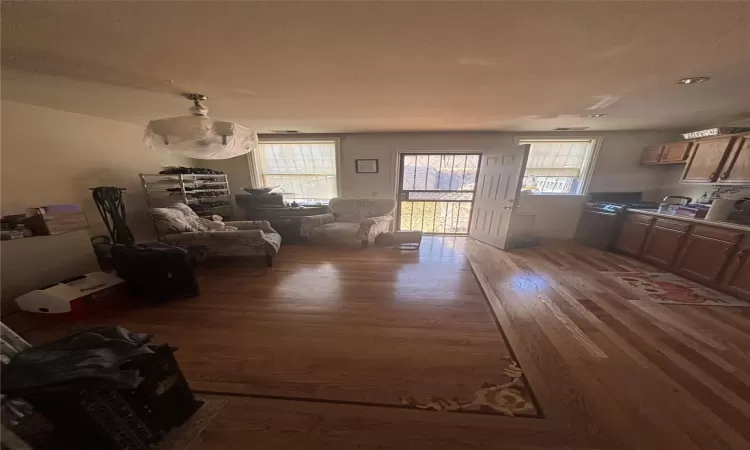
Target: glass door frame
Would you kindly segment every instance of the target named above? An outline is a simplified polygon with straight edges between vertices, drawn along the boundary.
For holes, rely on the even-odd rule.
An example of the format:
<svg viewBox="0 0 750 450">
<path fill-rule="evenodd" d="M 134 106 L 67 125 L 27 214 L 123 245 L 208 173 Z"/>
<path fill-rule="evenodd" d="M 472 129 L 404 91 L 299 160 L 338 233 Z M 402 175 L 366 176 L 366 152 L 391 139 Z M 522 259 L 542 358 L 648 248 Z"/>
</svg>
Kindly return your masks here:
<svg viewBox="0 0 750 450">
<path fill-rule="evenodd" d="M 445 151 L 423 150 L 425 151 L 404 151 L 398 153 L 397 178 L 396 207 L 396 213 L 394 229 L 400 232 L 402 205 L 402 201 L 419 202 L 471 203 L 471 208 L 468 219 L 467 231 L 464 233 L 442 233 L 422 232 L 426 235 L 455 236 L 468 236 L 471 230 L 471 225 L 474 212 L 474 205 L 479 178 L 483 153 L 479 151 Z M 450 156 L 477 156 L 476 176 L 473 190 L 404 190 L 405 163 L 406 156 L 427 156 L 429 155 Z M 428 200 L 408 199 L 408 192 L 447 193 L 472 193 L 472 200 Z"/>
</svg>

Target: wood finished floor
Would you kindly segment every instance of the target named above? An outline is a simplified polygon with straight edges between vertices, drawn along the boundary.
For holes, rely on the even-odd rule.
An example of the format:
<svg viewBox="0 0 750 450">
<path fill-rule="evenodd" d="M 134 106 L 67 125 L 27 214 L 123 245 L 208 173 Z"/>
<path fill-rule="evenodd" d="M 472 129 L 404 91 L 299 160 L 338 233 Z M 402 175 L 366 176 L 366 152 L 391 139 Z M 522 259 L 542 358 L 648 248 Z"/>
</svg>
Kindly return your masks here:
<svg viewBox="0 0 750 450">
<path fill-rule="evenodd" d="M 244 386 L 262 389 L 270 395 L 291 392 L 320 397 L 380 399 L 384 393 L 405 386 L 416 389 L 421 384 L 446 388 L 478 371 L 484 378 L 499 367 L 491 359 L 504 351 L 485 304 L 474 301 L 478 294 L 471 266 L 546 416 L 542 419 L 447 413 L 351 404 L 225 396 L 229 403 L 189 449 L 379 449 L 539 449 L 543 448 L 608 449 L 750 449 L 750 308 L 665 305 L 635 299 L 601 272 L 658 271 L 635 260 L 565 242 L 547 244 L 539 248 L 504 252 L 465 238 L 426 238 L 420 253 L 400 253 L 385 249 L 335 249 L 301 246 L 283 246 L 275 267 L 225 265 L 201 269 L 202 301 L 176 306 L 122 312 L 110 319 L 136 331 L 151 327 L 160 339 L 182 347 L 177 355 L 197 390 L 243 392 Z M 60 331 L 52 328 L 25 332 L 31 341 L 46 339 Z M 311 393 L 307 382 L 317 377 L 335 379 L 342 384 L 321 385 Z M 248 350 L 261 351 L 255 360 L 243 364 L 231 355 Z M 237 383 L 237 374 L 255 373 L 260 364 L 270 367 L 258 378 Z M 243 329 L 243 318 L 251 314 L 260 329 Z M 262 340 L 263 333 L 278 337 L 280 328 L 289 339 Z M 384 376 L 381 371 L 400 363 L 405 366 Z M 318 282 L 333 271 L 337 281 Z M 229 345 L 233 336 L 242 338 L 237 347 Z M 304 365 L 313 359 L 321 361 L 319 366 Z M 423 354 L 437 347 L 440 354 Z M 364 386 L 375 387 L 353 395 Z"/>
</svg>

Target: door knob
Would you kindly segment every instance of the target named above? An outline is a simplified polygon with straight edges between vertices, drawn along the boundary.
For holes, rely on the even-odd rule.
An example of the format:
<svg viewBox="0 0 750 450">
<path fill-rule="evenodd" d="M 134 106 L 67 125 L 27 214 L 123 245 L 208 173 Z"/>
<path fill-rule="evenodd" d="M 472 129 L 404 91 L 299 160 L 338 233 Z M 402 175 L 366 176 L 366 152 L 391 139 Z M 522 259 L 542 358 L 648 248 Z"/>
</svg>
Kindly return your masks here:
<svg viewBox="0 0 750 450">
<path fill-rule="evenodd" d="M 511 205 L 509 206 L 504 206 L 503 209 L 505 209 L 509 210 L 513 208 L 513 206 Z"/>
</svg>

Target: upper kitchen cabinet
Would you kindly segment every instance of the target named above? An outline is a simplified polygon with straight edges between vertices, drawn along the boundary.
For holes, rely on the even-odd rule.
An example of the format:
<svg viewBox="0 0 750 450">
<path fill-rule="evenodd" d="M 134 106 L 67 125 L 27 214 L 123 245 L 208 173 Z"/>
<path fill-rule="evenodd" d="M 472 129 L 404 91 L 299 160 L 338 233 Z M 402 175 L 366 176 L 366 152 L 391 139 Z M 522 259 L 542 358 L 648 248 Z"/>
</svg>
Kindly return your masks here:
<svg viewBox="0 0 750 450">
<path fill-rule="evenodd" d="M 750 134 L 737 135 L 731 150 L 720 171 L 717 182 L 721 184 L 750 185 Z"/>
<path fill-rule="evenodd" d="M 688 159 L 693 142 L 691 141 L 678 142 L 649 146 L 644 148 L 641 155 L 640 165 L 653 165 L 670 164 L 685 163 Z"/>
<path fill-rule="evenodd" d="M 680 142 L 670 143 L 664 145 L 659 162 L 659 164 L 668 164 L 685 163 L 688 159 L 693 142 L 691 141 L 684 141 Z"/>
<path fill-rule="evenodd" d="M 659 164 L 664 146 L 662 145 L 652 145 L 644 148 L 641 155 L 640 162 L 641 165 L 654 165 Z"/>
<path fill-rule="evenodd" d="M 714 138 L 697 140 L 694 143 L 690 158 L 687 163 L 680 182 L 687 183 L 712 183 L 717 181 L 721 172 L 722 167 L 735 140 L 734 135 Z"/>
</svg>

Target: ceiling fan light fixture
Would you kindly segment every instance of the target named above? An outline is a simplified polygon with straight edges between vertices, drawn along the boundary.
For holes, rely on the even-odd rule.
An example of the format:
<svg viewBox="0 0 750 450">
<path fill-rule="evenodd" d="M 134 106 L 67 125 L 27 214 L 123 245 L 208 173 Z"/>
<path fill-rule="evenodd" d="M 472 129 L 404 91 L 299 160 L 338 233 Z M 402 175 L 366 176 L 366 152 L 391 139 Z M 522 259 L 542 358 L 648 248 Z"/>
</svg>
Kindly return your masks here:
<svg viewBox="0 0 750 450">
<path fill-rule="evenodd" d="M 705 82 L 710 80 L 710 77 L 704 76 L 700 76 L 696 77 L 691 77 L 683 78 L 677 81 L 678 84 L 688 85 L 689 84 L 695 84 Z"/>
<path fill-rule="evenodd" d="M 258 148 L 258 138 L 256 132 L 232 122 L 220 121 L 214 121 L 207 116 L 208 109 L 199 102 L 205 101 L 206 97 L 200 94 L 183 94 L 184 97 L 194 102 L 193 106 L 189 108 L 191 115 L 153 120 L 147 125 L 144 136 L 145 145 L 155 151 L 180 156 L 198 159 L 226 159 L 249 153 Z"/>
</svg>

